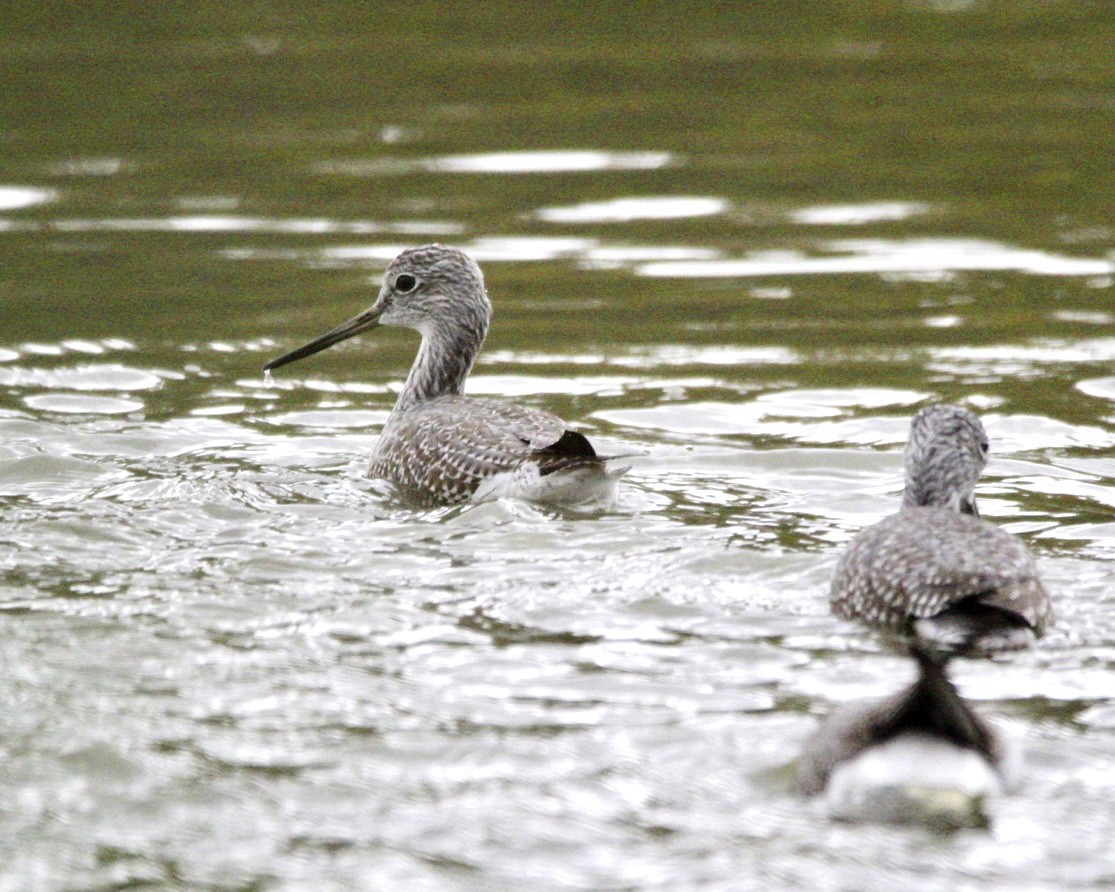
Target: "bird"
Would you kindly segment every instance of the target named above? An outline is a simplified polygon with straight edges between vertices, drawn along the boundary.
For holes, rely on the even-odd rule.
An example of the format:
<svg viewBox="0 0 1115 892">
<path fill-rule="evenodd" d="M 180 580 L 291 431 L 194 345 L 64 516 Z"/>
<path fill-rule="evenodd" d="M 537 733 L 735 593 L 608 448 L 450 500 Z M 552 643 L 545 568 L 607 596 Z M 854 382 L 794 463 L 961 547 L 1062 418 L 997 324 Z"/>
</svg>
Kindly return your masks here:
<svg viewBox="0 0 1115 892">
<path fill-rule="evenodd" d="M 1051 599 L 1040 579 L 1034 559 L 1021 539 L 979 517 L 974 490 L 989 453 L 989 440 L 980 419 L 971 411 L 958 405 L 939 404 L 922 408 L 913 418 L 904 457 L 905 485 L 901 510 L 857 534 L 839 560 L 830 587 L 830 606 L 838 616 L 904 632 L 960 655 L 986 655 L 1029 647 L 1052 621 Z"/>
<path fill-rule="evenodd" d="M 417 355 L 375 447 L 367 476 L 388 481 L 401 496 L 423 503 L 447 505 L 486 501 L 503 497 L 557 505 L 610 506 L 616 498 L 618 481 L 630 467 L 613 465 L 618 456 L 599 456 L 587 437 L 555 415 L 540 409 L 464 395 L 465 382 L 486 337 L 492 312 L 481 268 L 465 251 L 449 246 L 434 244 L 403 250 L 386 268 L 378 295 L 371 307 L 314 340 L 265 364 L 264 373 L 312 355 L 379 325 L 408 327 L 422 335 Z"/>
<path fill-rule="evenodd" d="M 810 737 L 798 762 L 797 781 L 802 792 L 809 797 L 822 796 L 828 815 L 841 820 L 931 824 L 943 829 L 989 824 L 989 804 L 995 797 L 1014 788 L 1019 781 L 1020 755 L 1016 744 L 979 716 L 963 699 L 945 673 L 946 656 L 916 642 L 909 648 L 919 674 L 912 685 L 882 700 L 851 704 L 827 718 Z"/>
</svg>

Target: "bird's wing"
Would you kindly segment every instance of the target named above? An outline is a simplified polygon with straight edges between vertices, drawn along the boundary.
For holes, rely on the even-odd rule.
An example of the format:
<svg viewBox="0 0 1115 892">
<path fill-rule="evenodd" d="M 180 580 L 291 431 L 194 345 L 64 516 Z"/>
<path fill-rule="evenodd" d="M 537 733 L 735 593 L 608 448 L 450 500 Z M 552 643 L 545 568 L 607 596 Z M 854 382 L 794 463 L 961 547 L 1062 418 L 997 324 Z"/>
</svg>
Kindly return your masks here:
<svg viewBox="0 0 1115 892">
<path fill-rule="evenodd" d="M 901 625 L 911 618 L 930 617 L 965 599 L 987 594 L 990 605 L 1015 612 L 1032 624 L 1043 611 L 1037 604 L 1020 603 L 1016 597 L 1012 605 L 994 603 L 995 593 L 1038 578 L 1035 562 L 1022 541 L 986 521 L 941 508 L 912 508 L 888 518 L 858 534 L 842 558 L 833 581 L 833 602 L 839 612 L 886 625 Z M 1046 595 L 1038 582 L 1034 597 Z"/>
<path fill-rule="evenodd" d="M 569 429 L 561 419 L 545 411 L 491 400 L 455 396 L 439 398 L 410 410 L 385 428 L 371 470 L 372 475 L 427 492 L 444 501 L 465 501 L 483 480 L 496 474 L 514 471 L 527 462 L 535 462 L 543 475 L 596 457 L 586 437 Z"/>
</svg>

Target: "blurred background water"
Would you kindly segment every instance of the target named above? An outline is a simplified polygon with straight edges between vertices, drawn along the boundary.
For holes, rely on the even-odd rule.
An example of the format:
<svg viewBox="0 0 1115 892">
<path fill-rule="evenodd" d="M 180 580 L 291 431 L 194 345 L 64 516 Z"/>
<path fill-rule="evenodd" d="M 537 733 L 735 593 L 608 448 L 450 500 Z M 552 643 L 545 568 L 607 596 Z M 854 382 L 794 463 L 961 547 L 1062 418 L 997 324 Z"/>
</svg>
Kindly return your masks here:
<svg viewBox="0 0 1115 892">
<path fill-rule="evenodd" d="M 0 889 L 894 889 L 1109 888 L 1115 881 L 1115 590 L 1115 186 L 1110 167 L 1115 118 L 1115 17 L 1104 3 L 957 1 L 710 4 L 128 3 L 5 3 L 0 58 Z M 792 759 L 819 717 L 849 699 L 891 692 L 911 670 L 870 634 L 829 617 L 826 583 L 843 542 L 896 507 L 907 421 L 922 404 L 958 400 L 982 413 L 994 453 L 979 494 L 984 515 L 1028 540 L 1056 602 L 1058 624 L 1033 653 L 954 666 L 960 689 L 1025 742 L 1025 786 L 1000 803 L 991 829 L 941 837 L 919 830 L 833 825 L 792 790 Z M 262 363 L 365 308 L 384 264 L 402 247 L 438 240 L 463 246 L 485 267 L 496 320 L 469 389 L 557 411 L 607 450 L 640 451 L 616 510 L 578 515 L 509 502 L 420 512 L 386 502 L 362 472 L 417 345 L 412 334 L 385 329 L 262 380 Z"/>
</svg>

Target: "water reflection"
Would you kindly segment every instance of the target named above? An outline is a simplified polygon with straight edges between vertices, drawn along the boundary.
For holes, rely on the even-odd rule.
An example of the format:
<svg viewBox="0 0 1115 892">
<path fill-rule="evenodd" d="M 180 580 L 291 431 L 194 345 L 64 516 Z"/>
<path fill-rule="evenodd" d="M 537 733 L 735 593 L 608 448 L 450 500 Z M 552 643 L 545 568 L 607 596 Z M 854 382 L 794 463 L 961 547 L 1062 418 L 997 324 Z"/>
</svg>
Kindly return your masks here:
<svg viewBox="0 0 1115 892">
<path fill-rule="evenodd" d="M 562 207 L 542 208 L 533 215 L 546 222 L 579 224 L 596 223 L 619 223 L 640 220 L 657 220 L 712 216 L 723 213 L 731 206 L 723 198 L 676 196 L 644 196 L 618 198 L 607 201 Z"/>
<path fill-rule="evenodd" d="M 365 235 L 394 234 L 421 237 L 437 236 L 444 237 L 459 234 L 462 230 L 460 224 L 444 221 L 403 221 L 399 222 L 343 221 L 324 219 L 276 219 L 213 214 L 146 218 L 64 219 L 52 221 L 47 228 L 34 223 L 22 223 L 23 230 L 34 231 L 43 227 L 62 232 L 115 232 L 227 233 L 268 233 L 316 236 L 327 235 Z M 229 251 L 229 256 L 236 256 L 234 251 Z"/>
<path fill-rule="evenodd" d="M 901 241 L 882 239 L 833 240 L 818 244 L 819 251 L 845 255 L 833 257 L 811 256 L 795 251 L 766 252 L 748 259 L 728 260 L 651 262 L 637 267 L 636 274 L 653 277 L 697 278 L 702 277 L 748 277 L 794 275 L 907 274 L 944 273 L 963 271 L 1016 271 L 1035 275 L 1097 277 L 1115 274 L 1115 261 L 1104 259 L 1076 258 L 1038 250 L 1029 250 L 980 239 L 920 238 Z"/>
<path fill-rule="evenodd" d="M 76 394 L 52 393 L 25 397 L 24 402 L 28 407 L 40 411 L 67 414 L 80 414 L 101 415 L 122 414 L 140 411 L 144 408 L 144 403 L 136 400 L 107 397 L 95 397 Z"/>
<path fill-rule="evenodd" d="M 1035 377 L 1048 373 L 1049 367 L 1064 364 L 1106 363 L 1115 360 L 1115 338 L 1083 338 L 1070 341 L 1061 339 L 1039 338 L 1027 343 L 945 347 L 930 348 L 927 352 L 930 359 L 926 366 L 930 371 L 968 378 L 973 377 Z"/>
<path fill-rule="evenodd" d="M 1115 377 L 1105 377 L 1107 378 L 1088 379 L 1080 381 L 1076 384 L 1076 388 L 1087 395 L 1115 402 Z"/>
<path fill-rule="evenodd" d="M 65 177 L 105 177 L 114 176 L 128 171 L 128 164 L 122 157 L 89 157 L 75 158 L 48 164 L 44 166 L 45 171 L 51 175 Z"/>
<path fill-rule="evenodd" d="M 635 170 L 654 170 L 680 163 L 679 159 L 667 152 L 615 152 L 592 150 L 552 150 L 451 155 L 417 159 L 393 158 L 322 162 L 315 167 L 317 173 L 356 176 L 400 175 L 420 172 L 469 174 L 543 174 Z"/>
<path fill-rule="evenodd" d="M 20 210 L 26 208 L 55 201 L 59 198 L 58 190 L 21 186 L 10 186 L 0 185 L 0 211 Z"/>
<path fill-rule="evenodd" d="M 77 390 L 111 390 L 122 391 L 145 390 L 160 386 L 163 382 L 163 376 L 147 371 L 129 368 L 118 364 L 79 365 L 60 369 L 28 368 L 13 366 L 0 367 L 0 386 L 22 387 L 59 388 Z"/>
<path fill-rule="evenodd" d="M 898 221 L 927 214 L 931 209 L 930 205 L 919 202 L 879 202 L 854 205 L 826 205 L 802 208 L 791 212 L 789 216 L 793 222 L 806 225 L 845 226 L 856 226 L 881 222 Z"/>
</svg>

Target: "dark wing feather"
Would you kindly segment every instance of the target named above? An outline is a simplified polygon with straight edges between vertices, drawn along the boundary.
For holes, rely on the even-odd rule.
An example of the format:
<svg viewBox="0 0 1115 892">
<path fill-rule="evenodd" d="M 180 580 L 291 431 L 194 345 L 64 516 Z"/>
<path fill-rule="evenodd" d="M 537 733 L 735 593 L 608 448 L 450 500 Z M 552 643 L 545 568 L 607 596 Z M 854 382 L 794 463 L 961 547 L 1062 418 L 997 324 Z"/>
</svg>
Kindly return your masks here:
<svg viewBox="0 0 1115 892">
<path fill-rule="evenodd" d="M 531 454 L 538 463 L 541 475 L 545 476 L 565 469 L 599 461 L 596 451 L 585 436 L 572 430 L 565 430 L 557 441 L 549 446 L 534 450 Z"/>
</svg>

